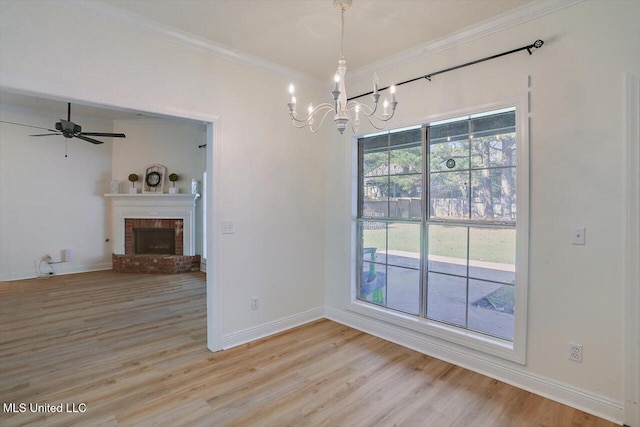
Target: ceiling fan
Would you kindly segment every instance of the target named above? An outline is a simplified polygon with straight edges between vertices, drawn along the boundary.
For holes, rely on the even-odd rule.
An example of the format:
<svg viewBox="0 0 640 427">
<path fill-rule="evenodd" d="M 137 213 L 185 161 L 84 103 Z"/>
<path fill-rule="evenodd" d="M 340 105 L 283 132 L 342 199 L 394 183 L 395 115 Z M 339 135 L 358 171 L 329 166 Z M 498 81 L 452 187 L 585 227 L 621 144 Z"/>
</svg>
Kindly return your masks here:
<svg viewBox="0 0 640 427">
<path fill-rule="evenodd" d="M 82 127 L 79 125 L 71 121 L 71 104 L 68 102 L 68 109 L 67 120 L 61 119 L 59 122 L 55 123 L 55 129 L 51 129 L 35 126 L 5 121 L 0 120 L 0 122 L 39 129 L 47 130 L 51 133 L 28 135 L 37 137 L 44 136 L 61 135 L 67 138 L 77 138 L 93 144 L 103 144 L 104 142 L 90 137 L 102 137 L 123 138 L 127 137 L 122 133 L 89 132 L 82 132 Z"/>
</svg>

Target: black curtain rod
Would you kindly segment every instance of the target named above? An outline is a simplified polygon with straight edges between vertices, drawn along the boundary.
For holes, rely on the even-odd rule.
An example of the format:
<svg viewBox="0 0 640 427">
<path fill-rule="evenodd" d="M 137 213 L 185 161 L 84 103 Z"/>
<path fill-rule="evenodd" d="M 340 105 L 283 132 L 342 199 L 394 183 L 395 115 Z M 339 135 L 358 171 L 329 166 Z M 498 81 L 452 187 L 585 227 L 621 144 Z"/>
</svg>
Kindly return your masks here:
<svg viewBox="0 0 640 427">
<path fill-rule="evenodd" d="M 533 48 L 539 49 L 545 43 L 539 39 L 532 44 L 515 49 L 490 56 L 470 62 L 445 69 L 434 72 L 415 78 L 398 83 L 394 86 L 399 86 L 416 81 L 424 79 L 431 81 L 431 77 L 441 74 L 458 69 L 479 63 L 525 50 L 527 50 L 530 56 Z M 365 96 L 373 94 L 373 91 L 348 98 L 349 101 Z M 390 86 L 379 89 L 381 91 L 388 89 Z"/>
</svg>

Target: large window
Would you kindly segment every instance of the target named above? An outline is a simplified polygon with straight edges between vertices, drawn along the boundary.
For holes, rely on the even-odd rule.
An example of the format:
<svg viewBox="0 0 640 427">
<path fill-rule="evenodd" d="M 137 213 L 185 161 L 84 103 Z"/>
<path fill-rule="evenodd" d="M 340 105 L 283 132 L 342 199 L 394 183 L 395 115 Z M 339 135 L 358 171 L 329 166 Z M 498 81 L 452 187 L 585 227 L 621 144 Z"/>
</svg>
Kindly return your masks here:
<svg viewBox="0 0 640 427">
<path fill-rule="evenodd" d="M 418 129 L 389 133 L 359 140 L 360 187 L 359 219 L 360 253 L 359 299 L 415 315 L 420 314 L 421 277 L 421 224 L 423 217 L 422 195 L 423 191 L 423 155 L 422 132 Z"/>
<path fill-rule="evenodd" d="M 517 285 L 516 280 L 517 166 L 516 110 L 511 108 L 430 123 L 421 127 L 365 137 L 358 140 L 358 163 L 357 270 L 356 299 L 395 312 L 507 342 L 513 341 Z"/>
</svg>

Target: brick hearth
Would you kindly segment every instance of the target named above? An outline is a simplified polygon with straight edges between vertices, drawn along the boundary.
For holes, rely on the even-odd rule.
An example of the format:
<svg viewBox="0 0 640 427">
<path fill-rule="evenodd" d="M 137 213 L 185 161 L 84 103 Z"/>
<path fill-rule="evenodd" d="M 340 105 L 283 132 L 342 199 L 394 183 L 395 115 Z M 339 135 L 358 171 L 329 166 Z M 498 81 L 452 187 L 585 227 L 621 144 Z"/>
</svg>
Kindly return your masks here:
<svg viewBox="0 0 640 427">
<path fill-rule="evenodd" d="M 114 271 L 126 273 L 145 273 L 174 274 L 188 272 L 199 271 L 201 259 L 200 255 L 191 256 L 175 255 L 123 255 L 113 254 L 112 257 Z"/>
</svg>

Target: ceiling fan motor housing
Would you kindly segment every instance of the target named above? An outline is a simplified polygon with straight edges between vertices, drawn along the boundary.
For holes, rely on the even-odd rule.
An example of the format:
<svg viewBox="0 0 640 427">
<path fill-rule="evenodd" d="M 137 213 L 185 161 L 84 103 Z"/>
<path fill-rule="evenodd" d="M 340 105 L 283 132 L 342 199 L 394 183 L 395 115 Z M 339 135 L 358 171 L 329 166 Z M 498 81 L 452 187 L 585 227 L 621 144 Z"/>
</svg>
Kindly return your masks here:
<svg viewBox="0 0 640 427">
<path fill-rule="evenodd" d="M 63 133 L 65 137 L 70 137 L 75 134 L 81 133 L 81 126 L 69 121 L 62 120 L 55 124 L 55 128 Z"/>
</svg>

